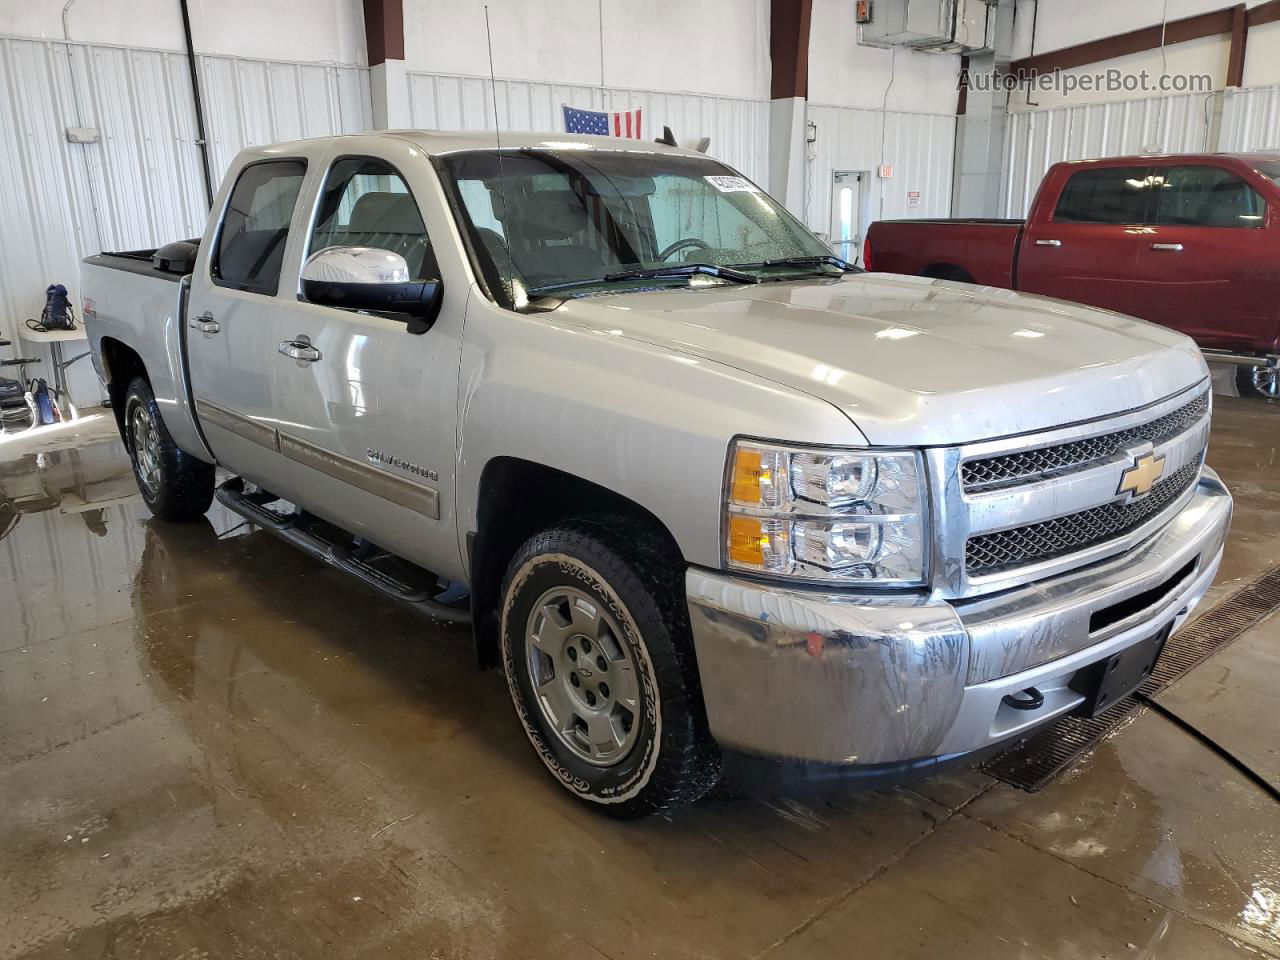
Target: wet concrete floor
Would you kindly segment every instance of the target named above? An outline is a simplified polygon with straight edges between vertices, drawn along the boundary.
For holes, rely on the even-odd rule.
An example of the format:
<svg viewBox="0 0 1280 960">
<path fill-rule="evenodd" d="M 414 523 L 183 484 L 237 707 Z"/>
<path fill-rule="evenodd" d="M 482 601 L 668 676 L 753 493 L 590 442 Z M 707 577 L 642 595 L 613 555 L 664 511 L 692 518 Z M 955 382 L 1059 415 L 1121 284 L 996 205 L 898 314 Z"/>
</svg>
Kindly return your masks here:
<svg viewBox="0 0 1280 960">
<path fill-rule="evenodd" d="M 497 673 L 476 673 L 466 631 L 428 625 L 216 507 L 205 522 L 177 527 L 152 520 L 137 498 L 109 414 L 33 441 L 0 442 L 0 957 L 769 958 L 881 957 L 1018 958 L 1280 956 L 1280 805 L 1209 747 L 1155 712 L 1138 714 L 1058 782 L 1031 796 L 964 769 L 901 786 L 727 790 L 672 818 L 622 825 L 591 813 L 562 794 L 527 746 Z M 1167 707 L 1280 785 L 1279 617 L 1271 617 L 1164 694 Z M 1237 517 L 1215 599 L 1280 563 L 1280 411 L 1244 399 L 1219 399 L 1210 458 L 1237 494 Z"/>
</svg>

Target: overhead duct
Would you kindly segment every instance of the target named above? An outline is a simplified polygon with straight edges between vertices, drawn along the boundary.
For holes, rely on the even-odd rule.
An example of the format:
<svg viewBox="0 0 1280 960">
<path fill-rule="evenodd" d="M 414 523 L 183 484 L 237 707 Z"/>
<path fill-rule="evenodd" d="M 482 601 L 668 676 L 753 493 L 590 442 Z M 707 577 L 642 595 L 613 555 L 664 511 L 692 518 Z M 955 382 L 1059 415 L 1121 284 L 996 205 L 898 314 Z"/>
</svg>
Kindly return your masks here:
<svg viewBox="0 0 1280 960">
<path fill-rule="evenodd" d="M 988 36 L 989 50 L 969 55 L 967 69 L 969 77 L 982 78 L 982 82 L 969 84 L 963 95 L 964 111 L 957 117 L 952 212 L 956 217 L 995 217 L 999 211 L 1005 159 L 1005 131 L 1009 91 L 988 79 L 1007 73 L 1012 57 L 1014 17 L 1014 0 L 999 0 L 990 7 L 992 19 Z"/>
</svg>

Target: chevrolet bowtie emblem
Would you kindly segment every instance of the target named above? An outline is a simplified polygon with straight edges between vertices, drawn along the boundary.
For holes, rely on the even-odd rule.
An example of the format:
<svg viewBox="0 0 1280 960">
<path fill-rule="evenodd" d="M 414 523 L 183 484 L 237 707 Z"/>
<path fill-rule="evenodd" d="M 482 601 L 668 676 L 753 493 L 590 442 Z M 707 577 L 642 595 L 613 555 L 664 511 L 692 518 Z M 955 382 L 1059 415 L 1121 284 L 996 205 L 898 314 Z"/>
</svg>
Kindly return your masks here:
<svg viewBox="0 0 1280 960">
<path fill-rule="evenodd" d="M 1135 498 L 1147 494 L 1163 473 L 1165 460 L 1163 455 L 1148 454 L 1134 460 L 1133 464 L 1125 470 L 1122 474 L 1117 494 L 1132 493 Z"/>
</svg>

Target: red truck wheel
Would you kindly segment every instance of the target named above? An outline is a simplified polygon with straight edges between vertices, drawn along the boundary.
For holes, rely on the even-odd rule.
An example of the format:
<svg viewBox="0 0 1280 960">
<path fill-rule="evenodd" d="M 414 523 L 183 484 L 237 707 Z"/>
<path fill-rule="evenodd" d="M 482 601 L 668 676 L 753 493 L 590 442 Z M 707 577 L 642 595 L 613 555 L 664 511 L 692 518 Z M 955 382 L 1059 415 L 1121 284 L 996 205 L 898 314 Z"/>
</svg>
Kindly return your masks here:
<svg viewBox="0 0 1280 960">
<path fill-rule="evenodd" d="M 1238 391 L 1242 397 L 1249 397 L 1273 401 L 1280 400 L 1280 368 L 1263 366 L 1243 367 L 1237 369 L 1236 381 Z"/>
</svg>

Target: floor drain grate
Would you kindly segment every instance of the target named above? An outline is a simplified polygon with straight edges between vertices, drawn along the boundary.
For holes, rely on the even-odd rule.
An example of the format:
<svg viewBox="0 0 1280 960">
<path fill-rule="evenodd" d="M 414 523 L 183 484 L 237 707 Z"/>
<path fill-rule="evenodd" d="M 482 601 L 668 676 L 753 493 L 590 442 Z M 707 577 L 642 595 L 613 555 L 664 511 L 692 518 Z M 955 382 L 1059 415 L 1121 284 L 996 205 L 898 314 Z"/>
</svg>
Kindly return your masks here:
<svg viewBox="0 0 1280 960">
<path fill-rule="evenodd" d="M 1170 638 L 1153 672 L 1136 691 L 1095 717 L 1064 716 L 988 760 L 982 768 L 985 773 L 1001 781 L 1031 792 L 1037 791 L 1102 738 L 1117 728 L 1144 697 L 1154 696 L 1257 623 L 1263 617 L 1280 607 L 1280 568 L 1276 568 L 1243 587 Z"/>
</svg>

